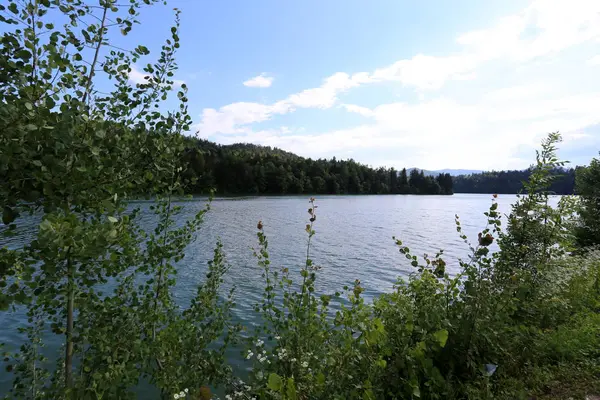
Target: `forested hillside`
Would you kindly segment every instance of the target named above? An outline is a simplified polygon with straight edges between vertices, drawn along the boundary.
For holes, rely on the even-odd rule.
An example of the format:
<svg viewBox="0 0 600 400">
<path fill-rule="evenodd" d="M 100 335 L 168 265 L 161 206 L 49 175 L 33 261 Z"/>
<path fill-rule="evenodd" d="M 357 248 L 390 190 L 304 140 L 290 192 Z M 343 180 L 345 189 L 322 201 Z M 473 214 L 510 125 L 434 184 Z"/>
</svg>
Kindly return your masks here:
<svg viewBox="0 0 600 400">
<path fill-rule="evenodd" d="M 223 145 L 201 139 L 187 138 L 183 158 L 185 167 L 184 176 L 189 182 L 187 191 L 195 194 L 206 193 L 212 188 L 219 194 L 422 194 L 481 193 L 515 194 L 524 191 L 523 183 L 531 176 L 531 169 L 483 172 L 453 176 L 449 173 L 434 174 L 430 171 L 413 168 L 399 170 L 384 167 L 374 168 L 352 160 L 322 159 L 312 160 L 277 148 L 242 143 Z M 556 168 L 551 173 L 553 179 L 549 191 L 559 194 L 574 194 L 576 168 Z"/>
<path fill-rule="evenodd" d="M 514 194 L 523 191 L 523 182 L 527 181 L 531 174 L 531 168 L 524 170 L 497 171 L 477 173 L 466 175 L 461 175 L 453 177 L 454 187 L 454 192 L 459 193 L 485 193 Z M 557 168 L 552 171 L 553 179 L 549 189 L 556 194 L 573 194 L 574 192 L 576 169 Z"/>
<path fill-rule="evenodd" d="M 398 171 L 393 168 L 374 168 L 358 163 L 353 160 L 321 159 L 315 160 L 298 156 L 282 150 L 250 144 L 236 144 L 224 146 L 205 140 L 188 138 L 184 155 L 184 176 L 189 181 L 188 192 L 195 193 L 204 193 L 213 188 L 220 194 L 453 194 L 452 177 L 448 174 L 440 174 L 436 177 L 426 176 L 423 171 L 411 170 L 409 174 L 405 169 Z"/>
</svg>

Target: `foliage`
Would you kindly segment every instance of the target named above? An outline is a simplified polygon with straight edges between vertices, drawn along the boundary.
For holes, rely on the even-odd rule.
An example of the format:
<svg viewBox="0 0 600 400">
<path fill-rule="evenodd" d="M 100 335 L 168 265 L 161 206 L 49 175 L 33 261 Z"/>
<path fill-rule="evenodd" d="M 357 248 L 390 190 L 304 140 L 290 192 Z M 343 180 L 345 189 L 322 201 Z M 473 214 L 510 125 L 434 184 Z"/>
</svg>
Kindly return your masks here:
<svg viewBox="0 0 600 400">
<path fill-rule="evenodd" d="M 187 142 L 186 150 L 182 157 L 186 167 L 182 174 L 187 180 L 195 182 L 186 187 L 188 191 L 194 193 L 204 193 L 209 188 L 214 188 L 217 193 L 226 194 L 407 194 L 452 194 L 453 181 L 449 174 L 441 174 L 436 178 L 424 175 L 422 171 L 412 170 L 409 181 L 406 169 L 398 171 L 393 168 L 379 168 L 375 169 L 351 160 L 332 160 L 303 158 L 282 150 L 248 144 L 237 144 L 226 146 L 220 146 L 207 141 L 189 138 Z"/>
<path fill-rule="evenodd" d="M 564 196 L 559 200 L 557 208 L 553 208 L 550 204 L 551 193 L 548 189 L 551 183 L 555 178 L 552 171 L 563 166 L 565 162 L 559 161 L 556 155 L 556 144 L 560 142 L 561 138 L 559 134 L 550 134 L 547 139 L 542 142 L 542 149 L 537 154 L 537 165 L 533 168 L 529 179 L 524 185 L 527 194 L 523 196 L 519 195 L 517 201 L 512 207 L 512 211 L 508 218 L 508 233 L 500 238 L 501 258 L 501 265 L 508 269 L 507 273 L 511 274 L 527 268 L 534 278 L 538 270 L 546 265 L 550 260 L 571 250 L 574 241 L 571 216 L 575 211 L 575 199 L 570 196 Z"/>
<path fill-rule="evenodd" d="M 600 245 L 600 159 L 592 159 L 589 166 L 578 170 L 576 177 L 576 192 L 581 197 L 580 224 L 577 229 L 577 240 L 580 245 L 585 247 L 596 245 Z"/>
<path fill-rule="evenodd" d="M 224 364 L 224 349 L 239 330 L 229 323 L 232 297 L 220 301 L 219 289 L 226 267 L 220 243 L 209 266 L 209 274 L 189 306 L 182 309 L 174 301 L 176 265 L 184 256 L 185 248 L 193 241 L 208 207 L 180 226 L 173 221 L 181 207 L 172 205 L 171 197 L 182 192 L 180 155 L 184 148 L 183 132 L 190 129 L 185 84 L 177 88 L 178 110 L 165 113 L 158 111 L 162 102 L 176 89 L 173 78 L 176 69 L 175 54 L 179 46 L 179 11 L 175 11 L 175 23 L 156 63 L 144 66 L 145 82 L 132 86 L 128 79 L 134 65 L 150 52 L 142 45 L 129 52 L 113 46 L 114 34 L 128 34 L 136 22 L 141 7 L 153 5 L 157 0 L 131 1 L 124 5 L 114 0 L 98 0 L 97 5 L 76 0 L 11 0 L 0 6 L 0 22 L 4 25 L 0 55 L 1 76 L 0 105 L 0 203 L 3 213 L 2 235 L 16 235 L 24 213 L 40 219 L 30 242 L 11 248 L 3 247 L 0 252 L 0 308 L 9 312 L 27 311 L 28 324 L 20 328 L 28 339 L 19 351 L 5 354 L 6 371 L 14 373 L 13 398 L 133 398 L 135 386 L 147 381 L 165 396 L 184 389 L 191 394 L 203 385 L 223 380 L 229 370 Z M 157 226 L 153 233 L 144 232 L 139 226 L 139 210 L 128 207 L 128 199 L 140 196 L 156 196 Z M 63 339 L 64 348 L 47 358 L 40 348 L 54 335 Z"/>
</svg>

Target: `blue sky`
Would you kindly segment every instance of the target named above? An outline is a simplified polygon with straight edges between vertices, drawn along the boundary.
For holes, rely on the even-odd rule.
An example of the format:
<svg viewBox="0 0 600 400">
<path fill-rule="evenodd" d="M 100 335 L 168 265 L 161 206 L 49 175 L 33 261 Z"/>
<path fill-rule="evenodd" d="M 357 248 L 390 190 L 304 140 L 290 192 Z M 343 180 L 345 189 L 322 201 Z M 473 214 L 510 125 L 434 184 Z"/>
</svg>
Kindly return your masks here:
<svg viewBox="0 0 600 400">
<path fill-rule="evenodd" d="M 586 164 L 600 149 L 600 0 L 485 1 L 475 0 L 381 1 L 348 0 L 306 1 L 224 1 L 170 0 L 166 6 L 154 6 L 143 11 L 140 24 L 126 40 L 126 45 L 143 44 L 155 50 L 169 34 L 173 6 L 182 10 L 181 47 L 178 58 L 180 68 L 176 77 L 189 85 L 190 112 L 199 136 L 221 143 L 248 142 L 279 147 L 304 156 L 350 158 L 375 166 L 493 169 L 522 168 L 532 163 L 537 144 L 547 132 L 559 130 L 565 138 L 562 154 L 576 164 Z M 140 77 L 134 70 L 130 78 L 135 81 Z"/>
</svg>

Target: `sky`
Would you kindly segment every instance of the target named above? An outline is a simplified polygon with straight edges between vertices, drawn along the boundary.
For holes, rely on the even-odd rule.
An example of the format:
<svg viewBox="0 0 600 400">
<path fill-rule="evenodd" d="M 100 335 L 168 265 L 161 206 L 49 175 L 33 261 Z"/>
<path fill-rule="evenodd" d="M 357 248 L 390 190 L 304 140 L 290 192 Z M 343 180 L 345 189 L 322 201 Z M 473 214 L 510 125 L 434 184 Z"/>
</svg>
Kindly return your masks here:
<svg viewBox="0 0 600 400">
<path fill-rule="evenodd" d="M 489 170 L 526 168 L 533 162 L 539 142 L 549 132 L 560 131 L 564 138 L 559 155 L 577 165 L 587 164 L 600 151 L 600 0 L 451 0 L 369 0 L 238 1 L 170 0 L 166 6 L 154 6 L 141 12 L 141 23 L 126 40 L 156 50 L 169 35 L 174 6 L 181 10 L 181 47 L 177 56 L 179 68 L 175 78 L 189 87 L 189 109 L 194 122 L 194 135 L 224 144 L 243 142 L 272 146 L 313 158 L 351 158 L 371 166 L 416 167 L 428 169 L 461 168 Z M 141 74 L 134 68 L 130 80 L 139 81 Z"/>
</svg>

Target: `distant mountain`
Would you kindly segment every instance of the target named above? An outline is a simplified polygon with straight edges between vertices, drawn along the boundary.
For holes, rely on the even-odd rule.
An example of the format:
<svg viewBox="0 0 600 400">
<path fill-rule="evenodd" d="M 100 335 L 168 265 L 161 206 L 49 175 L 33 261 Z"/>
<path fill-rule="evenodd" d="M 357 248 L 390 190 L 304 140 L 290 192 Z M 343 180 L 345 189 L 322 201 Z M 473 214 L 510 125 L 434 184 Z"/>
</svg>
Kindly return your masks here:
<svg viewBox="0 0 600 400">
<path fill-rule="evenodd" d="M 483 172 L 482 170 L 462 169 L 441 169 L 443 170 L 439 170 L 431 171 L 436 175 L 440 173 L 447 173 L 451 175 L 451 176 L 466 175 L 475 173 L 479 173 Z"/>
<path fill-rule="evenodd" d="M 483 172 L 482 170 L 460 169 L 442 169 L 440 170 L 423 170 L 425 175 L 432 176 L 436 176 L 441 173 L 447 173 L 451 175 L 452 176 L 467 175 L 475 173 L 479 173 Z M 409 172 L 414 169 L 422 170 L 419 168 L 410 168 L 406 170 Z"/>
</svg>

